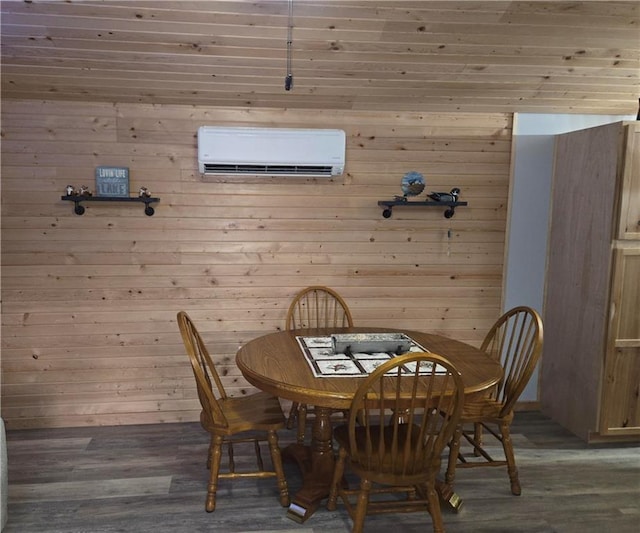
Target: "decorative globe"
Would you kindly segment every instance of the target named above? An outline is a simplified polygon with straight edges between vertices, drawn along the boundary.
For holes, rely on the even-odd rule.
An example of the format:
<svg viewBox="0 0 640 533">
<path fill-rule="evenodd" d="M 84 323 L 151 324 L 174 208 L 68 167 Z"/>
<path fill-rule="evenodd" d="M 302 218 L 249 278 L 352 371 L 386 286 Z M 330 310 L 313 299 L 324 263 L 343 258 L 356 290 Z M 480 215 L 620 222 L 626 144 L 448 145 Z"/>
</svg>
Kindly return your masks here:
<svg viewBox="0 0 640 533">
<path fill-rule="evenodd" d="M 412 171 L 405 174 L 402 179 L 401 185 L 404 196 L 414 196 L 418 195 L 422 193 L 425 187 L 425 181 L 423 176 L 420 172 Z"/>
</svg>

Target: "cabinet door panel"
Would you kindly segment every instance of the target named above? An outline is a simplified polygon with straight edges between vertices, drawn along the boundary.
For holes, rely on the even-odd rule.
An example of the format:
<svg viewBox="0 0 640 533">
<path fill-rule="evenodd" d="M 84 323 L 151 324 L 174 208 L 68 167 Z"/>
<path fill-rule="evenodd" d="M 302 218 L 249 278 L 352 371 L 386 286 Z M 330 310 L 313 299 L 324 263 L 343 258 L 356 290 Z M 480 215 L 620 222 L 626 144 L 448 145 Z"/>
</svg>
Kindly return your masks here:
<svg viewBox="0 0 640 533">
<path fill-rule="evenodd" d="M 626 128 L 626 142 L 623 156 L 622 179 L 622 185 L 620 201 L 620 217 L 619 238 L 631 240 L 640 240 L 640 123 L 637 122 L 629 124 Z"/>
<path fill-rule="evenodd" d="M 604 368 L 600 425 L 600 433 L 626 435 L 640 433 L 640 243 L 623 242 L 615 251 L 611 298 L 611 320 L 609 338 Z"/>
<path fill-rule="evenodd" d="M 640 346 L 637 347 L 617 348 L 609 352 L 605 368 L 603 398 L 601 414 L 601 434 L 636 435 L 640 430 Z"/>
<path fill-rule="evenodd" d="M 635 341 L 640 345 L 640 245 L 638 248 L 618 250 L 616 258 L 619 262 L 616 268 L 616 279 L 615 284 L 620 283 L 620 291 L 614 291 L 614 298 L 619 299 L 619 303 L 614 301 L 618 310 L 617 323 L 618 324 L 616 338 L 618 345 L 620 340 Z"/>
</svg>

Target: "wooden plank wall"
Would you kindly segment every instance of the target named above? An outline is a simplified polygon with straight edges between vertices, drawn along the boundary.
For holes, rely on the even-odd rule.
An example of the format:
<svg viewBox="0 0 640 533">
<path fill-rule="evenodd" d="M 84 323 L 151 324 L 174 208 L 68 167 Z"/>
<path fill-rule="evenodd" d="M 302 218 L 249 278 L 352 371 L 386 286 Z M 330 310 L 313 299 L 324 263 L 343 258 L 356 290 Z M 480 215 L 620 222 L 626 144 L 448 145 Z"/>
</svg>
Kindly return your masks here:
<svg viewBox="0 0 640 533">
<path fill-rule="evenodd" d="M 282 328 L 288 303 L 297 290 L 312 283 L 335 287 L 349 303 L 357 325 L 402 327 L 433 331 L 477 344 L 500 311 L 508 190 L 512 116 L 507 114 L 461 114 L 321 111 L 5 100 L 2 109 L 2 414 L 9 428 L 128 424 L 196 420 L 199 411 L 193 379 L 175 321 L 176 312 L 184 308 L 194 318 L 222 370 L 230 394 L 244 394 L 252 390 L 233 365 L 237 346 L 255 337 Z M 344 128 L 348 137 L 346 173 L 333 179 L 240 179 L 203 181 L 197 171 L 196 132 L 199 125 Z M 94 186 L 94 169 L 100 165 L 129 166 L 132 192 L 144 185 L 161 200 L 153 217 L 145 216 L 140 204 L 89 203 L 83 216 L 74 215 L 72 203 L 59 200 L 67 184 Z M 376 202 L 400 194 L 401 177 L 411 169 L 425 174 L 428 191 L 460 187 L 469 206 L 458 208 L 454 219 L 445 219 L 441 208 L 396 208 L 392 218 L 384 219 Z"/>
</svg>

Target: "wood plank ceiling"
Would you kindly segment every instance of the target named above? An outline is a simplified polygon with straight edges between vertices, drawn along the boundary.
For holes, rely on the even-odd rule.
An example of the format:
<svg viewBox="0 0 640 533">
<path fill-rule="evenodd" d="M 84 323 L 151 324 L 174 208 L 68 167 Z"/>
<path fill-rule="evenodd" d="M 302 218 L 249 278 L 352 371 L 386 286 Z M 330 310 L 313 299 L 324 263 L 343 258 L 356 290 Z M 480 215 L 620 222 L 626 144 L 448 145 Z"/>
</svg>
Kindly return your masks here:
<svg viewBox="0 0 640 533">
<path fill-rule="evenodd" d="M 2 98 L 18 98 L 186 104 L 212 106 L 272 107 L 364 110 L 636 114 L 640 89 L 640 2 L 367 1 L 291 0 L 292 18 L 288 1 L 41 1 L 2 1 Z M 284 90 L 290 21 L 292 26 L 291 62 L 294 85 L 291 91 Z"/>
</svg>

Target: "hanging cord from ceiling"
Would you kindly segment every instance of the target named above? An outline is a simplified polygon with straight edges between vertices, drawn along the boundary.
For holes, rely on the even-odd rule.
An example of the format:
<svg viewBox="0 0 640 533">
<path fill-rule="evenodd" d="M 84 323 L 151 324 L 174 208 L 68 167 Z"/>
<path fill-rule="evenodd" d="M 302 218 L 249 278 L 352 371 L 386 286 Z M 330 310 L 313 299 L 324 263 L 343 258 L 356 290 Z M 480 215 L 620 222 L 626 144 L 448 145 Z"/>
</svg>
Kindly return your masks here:
<svg viewBox="0 0 640 533">
<path fill-rule="evenodd" d="M 292 89 L 293 85 L 292 62 L 292 49 L 293 17 L 293 0 L 288 0 L 288 23 L 287 46 L 287 59 L 285 85 L 285 90 L 288 91 Z"/>
</svg>

